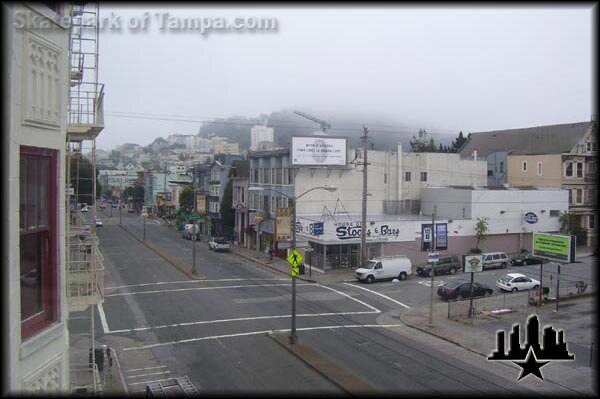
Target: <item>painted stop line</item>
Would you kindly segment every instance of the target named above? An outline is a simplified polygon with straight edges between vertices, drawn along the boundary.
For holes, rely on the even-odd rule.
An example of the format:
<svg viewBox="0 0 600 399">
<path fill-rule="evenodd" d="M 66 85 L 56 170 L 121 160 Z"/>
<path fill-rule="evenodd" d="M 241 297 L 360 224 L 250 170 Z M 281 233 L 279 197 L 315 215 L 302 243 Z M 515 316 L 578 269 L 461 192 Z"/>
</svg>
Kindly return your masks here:
<svg viewBox="0 0 600 399">
<path fill-rule="evenodd" d="M 431 281 L 429 280 L 425 280 L 427 281 L 420 281 L 417 283 L 425 286 L 430 287 L 431 287 Z M 438 280 L 434 281 L 434 286 L 440 286 L 444 284 L 445 284 L 445 282 L 441 280 Z"/>
</svg>

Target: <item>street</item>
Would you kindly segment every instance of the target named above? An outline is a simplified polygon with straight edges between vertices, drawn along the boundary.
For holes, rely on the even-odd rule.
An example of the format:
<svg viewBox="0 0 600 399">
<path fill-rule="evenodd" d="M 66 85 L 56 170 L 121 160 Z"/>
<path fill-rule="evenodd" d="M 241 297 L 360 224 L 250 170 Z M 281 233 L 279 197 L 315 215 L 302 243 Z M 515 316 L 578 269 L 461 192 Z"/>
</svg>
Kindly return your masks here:
<svg viewBox="0 0 600 399">
<path fill-rule="evenodd" d="M 96 313 L 98 339 L 116 350 L 128 391 L 142 393 L 147 383 L 186 374 L 201 392 L 340 392 L 340 388 L 277 344 L 268 334 L 274 332 L 290 333 L 291 282 L 289 277 L 249 262 L 233 253 L 217 253 L 208 250 L 206 241 L 196 242 L 197 269 L 206 279 L 192 280 L 154 253 L 120 226 L 118 212 L 103 211 L 97 214 L 105 226 L 96 229 L 105 259 L 105 300 Z M 503 364 L 491 364 L 483 358 L 448 343 L 410 329 L 391 314 L 395 311 L 429 303 L 429 278 L 414 277 L 399 283 L 385 282 L 368 285 L 356 283 L 313 284 L 299 280 L 297 284 L 297 317 L 299 341 L 314 348 L 382 392 L 527 393 L 529 388 L 539 388 L 535 381 L 516 385 Z M 179 261 L 191 263 L 193 242 L 182 239 L 181 234 L 150 219 L 146 224 L 146 238 Z M 120 221 L 132 233 L 141 239 L 143 228 L 140 215 L 122 212 Z M 510 269 L 483 272 L 478 278 L 492 287 L 497 277 Z M 584 273 L 582 263 L 569 269 L 569 276 L 580 278 Z M 539 266 L 527 266 L 515 269 L 539 275 Z M 459 274 L 455 276 L 436 276 L 436 285 L 442 281 L 464 277 Z M 550 391 L 561 392 L 559 387 L 544 387 Z M 544 265 L 544 273 L 551 273 L 551 268 Z"/>
</svg>

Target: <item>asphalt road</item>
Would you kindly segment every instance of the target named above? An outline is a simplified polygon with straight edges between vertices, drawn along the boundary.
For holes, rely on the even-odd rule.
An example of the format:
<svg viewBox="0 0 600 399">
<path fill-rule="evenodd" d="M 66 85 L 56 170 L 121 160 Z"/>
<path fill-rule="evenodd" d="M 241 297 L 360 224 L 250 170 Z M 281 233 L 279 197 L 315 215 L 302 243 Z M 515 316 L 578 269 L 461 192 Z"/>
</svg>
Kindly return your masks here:
<svg viewBox="0 0 600 399">
<path fill-rule="evenodd" d="M 171 377 L 187 375 L 200 390 L 210 392 L 340 392 L 337 386 L 292 355 L 266 335 L 272 331 L 288 331 L 290 326 L 291 298 L 290 279 L 231 254 L 208 251 L 206 242 L 198 242 L 196 249 L 197 268 L 207 279 L 192 281 L 118 226 L 118 213 L 114 209 L 112 218 L 99 214 L 105 225 L 97 230 L 105 260 L 105 301 L 97 313 L 98 339 L 116 348 L 129 392 L 143 392 L 146 383 Z M 481 357 L 450 344 L 404 326 L 395 315 L 397 310 L 428 302 L 430 289 L 420 282 L 430 280 L 414 277 L 407 281 L 396 283 L 321 285 L 301 282 L 297 284 L 298 338 L 383 392 L 511 393 L 523 394 L 539 388 L 535 383 L 516 385 L 502 364 L 492 364 Z M 180 234 L 150 221 L 146 224 L 146 237 L 181 261 L 191 262 L 192 242 L 182 239 Z M 140 215 L 122 213 L 121 221 L 135 234 L 143 235 Z M 546 387 L 549 391 L 560 392 L 560 387 Z M 496 280 L 491 273 L 486 278 Z"/>
</svg>

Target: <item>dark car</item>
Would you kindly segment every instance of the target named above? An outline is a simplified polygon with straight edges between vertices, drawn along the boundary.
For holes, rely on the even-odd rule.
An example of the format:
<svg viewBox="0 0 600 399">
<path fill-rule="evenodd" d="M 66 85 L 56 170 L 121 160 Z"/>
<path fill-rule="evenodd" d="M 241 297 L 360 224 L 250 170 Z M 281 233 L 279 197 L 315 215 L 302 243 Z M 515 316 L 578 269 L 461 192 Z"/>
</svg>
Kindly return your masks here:
<svg viewBox="0 0 600 399">
<path fill-rule="evenodd" d="M 435 266 L 435 275 L 442 274 L 449 274 L 454 275 L 457 271 L 462 269 L 461 262 L 458 256 L 454 255 L 447 255 L 445 256 L 440 256 L 438 261 Z M 430 276 L 431 270 L 431 264 L 426 264 L 417 266 L 416 273 L 420 276 Z"/>
<path fill-rule="evenodd" d="M 451 281 L 444 284 L 439 287 L 437 293 L 440 297 L 446 300 L 461 298 L 469 298 L 471 294 L 471 284 L 469 281 L 461 280 L 454 280 L 456 281 Z M 486 285 L 475 282 L 473 284 L 473 297 L 479 297 L 494 294 L 494 289 Z"/>
<path fill-rule="evenodd" d="M 511 259 L 510 264 L 513 266 L 525 266 L 535 264 L 540 264 L 548 262 L 542 258 L 537 257 L 533 256 L 531 252 L 523 252 Z"/>
<path fill-rule="evenodd" d="M 133 208 L 129 208 L 128 211 L 128 213 L 135 213 L 135 209 Z"/>
</svg>

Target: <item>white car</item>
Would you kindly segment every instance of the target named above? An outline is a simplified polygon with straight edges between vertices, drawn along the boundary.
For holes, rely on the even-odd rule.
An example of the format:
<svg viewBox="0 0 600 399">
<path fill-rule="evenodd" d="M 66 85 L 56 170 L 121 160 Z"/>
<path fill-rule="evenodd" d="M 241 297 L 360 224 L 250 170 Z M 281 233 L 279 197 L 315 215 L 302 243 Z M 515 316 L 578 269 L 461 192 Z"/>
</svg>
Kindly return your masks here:
<svg viewBox="0 0 600 399">
<path fill-rule="evenodd" d="M 526 275 L 519 273 L 509 273 L 499 278 L 496 282 L 496 286 L 502 290 L 507 291 L 520 291 L 525 290 L 538 289 L 540 284 L 538 280 L 528 277 Z"/>
<path fill-rule="evenodd" d="M 103 222 L 99 219 L 97 218 L 96 217 L 95 222 L 96 227 L 98 227 L 103 226 Z"/>
<path fill-rule="evenodd" d="M 221 250 L 222 251 L 229 251 L 230 249 L 230 243 L 225 238 L 221 237 L 215 237 L 217 238 L 212 238 L 208 243 L 208 248 L 217 251 Z"/>
</svg>

